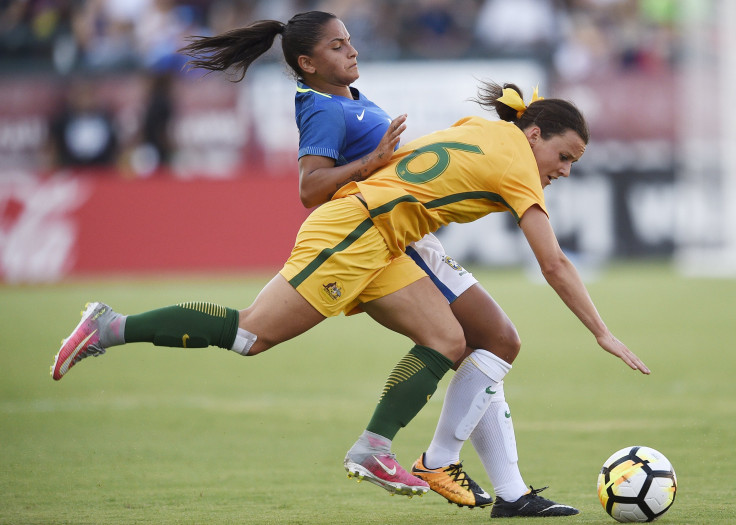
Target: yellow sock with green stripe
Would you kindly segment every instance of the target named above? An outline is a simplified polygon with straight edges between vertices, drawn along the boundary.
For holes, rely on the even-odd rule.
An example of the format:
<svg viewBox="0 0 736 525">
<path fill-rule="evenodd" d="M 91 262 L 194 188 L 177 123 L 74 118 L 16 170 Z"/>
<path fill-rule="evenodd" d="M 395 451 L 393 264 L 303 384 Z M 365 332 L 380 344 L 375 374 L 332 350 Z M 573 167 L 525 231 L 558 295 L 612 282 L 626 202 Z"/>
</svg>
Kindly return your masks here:
<svg viewBox="0 0 736 525">
<path fill-rule="evenodd" d="M 409 352 L 395 367 L 387 381 L 380 399 L 372 418 L 366 430 L 392 440 L 400 429 L 407 425 L 424 406 L 435 391 L 438 383 L 444 375 L 453 365 L 452 361 L 438 352 L 426 346 L 415 345 Z"/>
<path fill-rule="evenodd" d="M 137 342 L 150 342 L 157 346 L 189 348 L 203 348 L 211 345 L 229 349 L 233 346 L 238 328 L 239 314 L 237 310 L 206 302 L 190 302 L 162 308 L 139 314 L 126 316 L 124 336 L 126 343 Z"/>
</svg>

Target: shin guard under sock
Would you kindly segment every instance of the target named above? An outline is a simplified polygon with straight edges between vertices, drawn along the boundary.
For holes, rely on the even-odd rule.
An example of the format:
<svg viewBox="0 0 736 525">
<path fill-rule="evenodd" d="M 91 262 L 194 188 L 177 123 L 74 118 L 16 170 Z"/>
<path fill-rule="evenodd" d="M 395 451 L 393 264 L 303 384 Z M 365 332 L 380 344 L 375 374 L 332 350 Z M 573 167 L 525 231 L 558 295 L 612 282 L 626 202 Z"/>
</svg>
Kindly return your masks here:
<svg viewBox="0 0 736 525">
<path fill-rule="evenodd" d="M 428 347 L 416 345 L 410 351 L 395 367 L 388 379 L 367 430 L 392 440 L 401 428 L 407 425 L 425 405 L 436 389 L 438 382 L 451 367 L 454 363 L 442 354 Z"/>
<path fill-rule="evenodd" d="M 232 347 L 237 333 L 239 318 L 239 311 L 210 303 L 198 302 L 188 302 L 139 314 L 127 316 L 125 327 L 125 342 L 150 342 L 157 346 L 188 348 L 202 348 L 212 345 L 227 349 Z"/>
</svg>

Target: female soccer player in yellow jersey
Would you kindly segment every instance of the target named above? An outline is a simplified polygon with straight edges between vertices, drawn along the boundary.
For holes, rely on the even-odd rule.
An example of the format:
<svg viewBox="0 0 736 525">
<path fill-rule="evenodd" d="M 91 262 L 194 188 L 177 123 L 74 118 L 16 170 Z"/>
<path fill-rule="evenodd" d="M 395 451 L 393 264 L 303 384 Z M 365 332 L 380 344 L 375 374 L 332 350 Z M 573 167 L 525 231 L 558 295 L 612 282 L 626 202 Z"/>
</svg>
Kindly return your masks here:
<svg viewBox="0 0 736 525">
<path fill-rule="evenodd" d="M 281 33 L 284 56 L 297 80 L 295 112 L 299 135 L 300 196 L 306 208 L 322 204 L 347 182 L 363 180 L 373 171 L 387 163 L 405 127 L 405 114 L 393 120 L 384 111 L 351 85 L 358 77 L 357 52 L 343 23 L 330 13 L 310 12 L 297 15 L 285 25 L 278 22 L 261 22 L 219 36 L 196 39 L 186 50 L 194 59 L 192 65 L 215 71 L 238 69 L 243 78 L 251 61 L 270 45 L 277 33 Z M 446 298 L 462 327 L 468 347 L 464 357 L 472 353 L 473 357 L 451 383 L 445 399 L 445 410 L 429 449 L 413 464 L 412 473 L 450 501 L 459 505 L 485 507 L 494 501 L 462 468 L 459 451 L 469 434 L 475 448 L 483 451 L 482 458 L 499 500 L 514 503 L 528 491 L 518 467 L 515 439 L 511 417 L 497 418 L 497 414 L 510 414 L 504 395 L 503 380 L 519 350 L 519 338 L 515 328 L 503 311 L 470 273 L 448 256 L 437 238 L 429 234 L 407 247 L 406 252 L 429 276 Z M 425 484 L 418 479 L 412 481 L 400 467 L 391 475 L 370 457 L 386 447 L 386 436 L 394 430 L 384 428 L 383 420 L 392 421 L 390 413 L 375 418 L 346 456 L 345 466 L 349 473 L 366 477 L 393 491 L 395 486 L 387 483 Z M 539 497 L 533 506 L 522 500 L 525 511 L 569 514 L 576 510 Z M 459 431 L 455 419 L 464 414 Z"/>
<path fill-rule="evenodd" d="M 504 122 L 492 122 L 475 117 L 464 119 L 451 128 L 428 135 L 401 148 L 387 165 L 366 180 L 348 184 L 329 202 L 314 211 L 301 227 L 293 253 L 281 271 L 262 291 L 251 306 L 241 311 L 200 303 L 179 305 L 125 317 L 100 303 L 90 305 L 79 324 L 61 347 L 53 368 L 54 379 L 60 379 L 77 360 L 104 352 L 105 347 L 144 340 L 158 345 L 201 347 L 212 344 L 252 356 L 306 331 L 326 317 L 349 311 L 359 305 L 383 324 L 411 338 L 416 344 L 391 375 L 374 415 L 388 442 L 417 413 L 449 367 L 464 354 L 466 343 L 462 327 L 442 294 L 404 252 L 407 246 L 448 222 L 467 222 L 496 211 L 509 211 L 516 218 L 550 284 L 596 338 L 599 345 L 633 368 L 649 374 L 649 370 L 603 323 L 575 270 L 559 248 L 545 211 L 542 188 L 560 176 L 568 176 L 571 164 L 582 156 L 589 136 L 583 118 L 572 105 L 556 99 L 535 101 L 526 109 L 517 88 L 486 84 L 479 95 L 479 103 L 496 110 Z M 541 499 L 534 490 L 514 502 L 498 498 L 491 515 L 520 515 L 517 509 Z M 394 473 L 401 469 L 381 442 L 367 460 Z M 460 439 L 476 415 L 465 409 L 454 426 Z M 489 366 L 482 357 L 473 355 L 465 361 L 457 376 L 471 365 L 483 371 Z M 394 489 L 401 494 L 416 491 L 410 483 Z M 393 427 L 384 421 L 394 419 Z"/>
</svg>

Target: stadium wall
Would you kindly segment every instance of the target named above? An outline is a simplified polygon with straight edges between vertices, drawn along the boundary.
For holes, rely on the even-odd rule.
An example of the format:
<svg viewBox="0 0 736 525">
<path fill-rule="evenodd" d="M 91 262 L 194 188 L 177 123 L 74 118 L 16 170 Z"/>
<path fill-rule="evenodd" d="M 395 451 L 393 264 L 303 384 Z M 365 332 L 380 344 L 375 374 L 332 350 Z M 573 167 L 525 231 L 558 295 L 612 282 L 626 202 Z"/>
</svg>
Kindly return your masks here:
<svg viewBox="0 0 736 525">
<path fill-rule="evenodd" d="M 0 278 L 9 283 L 57 281 L 63 277 L 145 273 L 275 271 L 288 257 L 299 226 L 307 214 L 300 202 L 294 181 L 286 177 L 278 179 L 180 180 L 165 178 L 154 180 L 127 180 L 96 174 L 77 176 L 0 181 Z"/>
</svg>

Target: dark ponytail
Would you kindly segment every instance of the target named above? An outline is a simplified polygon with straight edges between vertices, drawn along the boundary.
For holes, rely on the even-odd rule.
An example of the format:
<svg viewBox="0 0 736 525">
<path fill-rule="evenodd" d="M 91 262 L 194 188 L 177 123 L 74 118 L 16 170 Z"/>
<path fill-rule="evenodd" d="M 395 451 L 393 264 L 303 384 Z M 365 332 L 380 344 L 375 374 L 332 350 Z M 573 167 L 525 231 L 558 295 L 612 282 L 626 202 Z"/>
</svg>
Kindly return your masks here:
<svg viewBox="0 0 736 525">
<path fill-rule="evenodd" d="M 520 88 L 514 84 L 508 83 L 501 86 L 493 82 L 482 82 L 479 88 L 477 98 L 472 99 L 484 108 L 495 111 L 499 118 L 505 121 L 512 122 L 522 130 L 534 125 L 540 128 L 542 138 L 548 140 L 551 136 L 564 134 L 567 130 L 571 130 L 578 134 L 586 145 L 589 141 L 590 136 L 588 127 L 584 117 L 578 109 L 570 102 L 560 99 L 541 99 L 529 104 L 526 109 L 519 116 L 519 111 L 498 100 L 503 94 L 503 89 L 511 89 L 517 92 L 523 101 L 523 94 Z"/>
<path fill-rule="evenodd" d="M 211 71 L 220 71 L 233 70 L 240 73 L 236 81 L 242 80 L 251 64 L 272 47 L 274 39 L 278 34 L 282 34 L 282 48 L 285 60 L 297 78 L 303 76 L 298 64 L 298 56 L 303 55 L 311 56 L 313 49 L 322 36 L 324 25 L 330 20 L 336 18 L 335 14 L 318 11 L 303 12 L 291 18 L 287 24 L 273 20 L 264 20 L 255 22 L 245 27 L 232 30 L 216 36 L 208 37 L 198 36 L 190 38 L 190 43 L 179 51 L 193 58 L 187 63 L 190 69 L 199 68 Z"/>
<path fill-rule="evenodd" d="M 190 38 L 190 43 L 180 51 L 184 54 L 194 58 L 187 63 L 190 69 L 199 68 L 211 71 L 224 71 L 231 69 L 239 72 L 239 77 L 236 81 L 242 80 L 252 62 L 271 48 L 276 35 L 283 33 L 285 25 L 280 22 L 272 20 L 262 20 L 242 28 L 235 29 L 216 36 L 208 37 L 199 36 Z"/>
</svg>

